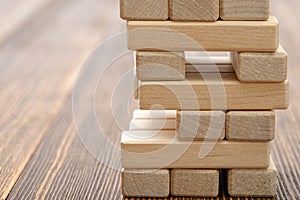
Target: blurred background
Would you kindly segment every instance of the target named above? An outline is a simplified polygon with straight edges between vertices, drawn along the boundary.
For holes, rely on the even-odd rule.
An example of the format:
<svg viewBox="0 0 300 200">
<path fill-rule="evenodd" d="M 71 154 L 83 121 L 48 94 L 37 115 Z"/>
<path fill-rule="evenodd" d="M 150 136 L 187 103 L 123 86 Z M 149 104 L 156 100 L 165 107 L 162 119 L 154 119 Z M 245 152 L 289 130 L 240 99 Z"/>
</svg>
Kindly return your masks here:
<svg viewBox="0 0 300 200">
<path fill-rule="evenodd" d="M 126 23 L 119 18 L 119 4 L 118 0 L 4 0 L 0 0 L 0 199 L 33 199 L 37 198 L 44 199 L 64 198 L 77 199 L 121 199 L 119 171 L 105 167 L 90 155 L 77 136 L 72 120 L 72 102 L 71 97 L 74 84 L 81 67 L 95 47 L 108 37 L 126 30 Z M 271 13 L 278 18 L 280 25 L 280 42 L 289 55 L 290 106 L 288 111 L 277 111 L 277 137 L 273 144 L 273 156 L 280 170 L 280 179 L 278 199 L 289 199 L 300 198 L 299 191 L 300 171 L 299 167 L 300 143 L 300 95 L 299 90 L 300 76 L 300 0 L 271 0 Z M 112 118 L 105 110 L 109 110 L 109 98 L 112 94 L 113 86 L 110 81 L 119 79 L 122 70 L 128 70 L 133 66 L 131 58 L 122 58 L 123 60 L 116 62 L 114 70 L 110 71 L 108 77 L 100 83 L 102 87 L 96 91 L 100 95 L 97 101 L 98 117 L 105 120 L 104 130 L 115 144 L 119 142 L 119 134 L 124 127 L 117 127 Z M 113 151 L 106 159 L 117 159 Z M 124 124 L 128 123 L 128 119 L 124 119 Z"/>
</svg>

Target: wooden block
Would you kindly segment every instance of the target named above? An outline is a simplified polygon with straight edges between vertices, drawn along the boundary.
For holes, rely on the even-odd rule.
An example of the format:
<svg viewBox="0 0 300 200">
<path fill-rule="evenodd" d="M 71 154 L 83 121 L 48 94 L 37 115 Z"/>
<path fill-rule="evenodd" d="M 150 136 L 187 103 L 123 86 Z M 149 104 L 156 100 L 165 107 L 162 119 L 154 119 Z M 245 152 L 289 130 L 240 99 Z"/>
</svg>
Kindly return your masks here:
<svg viewBox="0 0 300 200">
<path fill-rule="evenodd" d="M 228 182 L 228 192 L 231 196 L 238 197 L 273 197 L 276 195 L 277 183 L 277 171 L 274 164 L 272 160 L 271 160 L 269 169 L 235 169 L 229 170 L 227 174 Z"/>
<path fill-rule="evenodd" d="M 165 197 L 169 196 L 170 191 L 169 187 L 170 183 L 170 174 L 169 170 L 163 170 L 165 169 L 158 170 L 136 169 L 123 169 L 122 172 L 122 191 L 124 196 L 129 197 Z"/>
<path fill-rule="evenodd" d="M 278 47 L 278 22 L 276 17 L 271 17 L 266 21 L 227 21 L 205 22 L 182 22 L 164 21 L 160 22 L 154 21 L 129 21 L 127 25 L 128 31 L 128 48 L 131 50 L 154 50 L 177 51 L 227 51 L 236 52 L 249 51 L 253 52 L 270 51 L 275 51 Z"/>
<path fill-rule="evenodd" d="M 223 73 L 234 73 L 234 70 L 231 64 L 223 64 L 225 65 L 219 64 L 215 65 L 203 64 L 187 64 L 186 67 L 186 73 L 218 73 L 216 72 Z"/>
<path fill-rule="evenodd" d="M 227 113 L 226 121 L 226 139 L 229 140 L 252 141 L 270 141 L 274 139 L 275 135 L 275 111 L 231 111 Z"/>
<path fill-rule="evenodd" d="M 136 56 L 137 66 L 137 78 L 144 81 L 153 80 L 185 80 L 185 63 L 184 52 L 151 52 L 139 51 Z"/>
<path fill-rule="evenodd" d="M 177 133 L 180 140 L 195 140 L 214 139 L 223 140 L 225 137 L 225 112 L 221 111 L 179 111 L 177 114 Z"/>
<path fill-rule="evenodd" d="M 220 17 L 224 20 L 267 20 L 269 17 L 270 13 L 269 2 L 271 0 L 254 0 L 256 1 L 250 0 L 220 0 Z"/>
<path fill-rule="evenodd" d="M 221 74 L 217 73 L 203 73 L 200 75 L 196 73 L 186 74 L 187 81 L 157 81 L 141 82 L 140 89 L 140 109 L 145 109 L 145 110 L 156 107 L 153 105 L 159 105 L 165 109 L 174 110 L 254 110 L 262 110 L 285 109 L 288 107 L 288 81 L 277 83 L 246 83 L 238 81 L 234 73 L 225 73 Z"/>
<path fill-rule="evenodd" d="M 183 196 L 206 197 L 215 197 L 218 195 L 219 191 L 219 171 L 217 170 L 210 170 L 188 169 L 174 169 L 172 170 L 171 171 L 171 195 L 176 196 Z"/>
<path fill-rule="evenodd" d="M 175 119 L 132 119 L 129 126 L 129 130 L 175 130 L 176 123 Z"/>
<path fill-rule="evenodd" d="M 168 0 L 120 0 L 120 17 L 125 20 L 167 20 L 169 16 L 168 9 Z"/>
<path fill-rule="evenodd" d="M 249 82 L 281 82 L 287 80 L 287 54 L 281 46 L 273 53 L 256 53 L 250 52 L 232 53 L 231 56 L 234 68 L 237 76 L 240 81 Z"/>
<path fill-rule="evenodd" d="M 219 17 L 219 0 L 170 0 L 170 19 L 173 21 L 216 21 Z"/>
<path fill-rule="evenodd" d="M 222 168 L 226 169 L 239 168 L 267 168 L 269 164 L 270 154 L 268 142 L 246 142 L 224 141 L 220 141 L 215 144 L 208 141 L 179 141 L 174 131 L 145 131 L 147 132 L 139 131 L 122 132 L 121 146 L 122 150 L 121 154 L 122 162 L 122 167 L 127 168 L 141 169 L 148 168 L 160 169 L 163 168 L 174 168 L 213 169 L 218 169 Z M 209 151 L 208 155 L 200 157 L 200 153 L 204 151 Z M 211 151 L 208 150 L 212 147 Z"/>
<path fill-rule="evenodd" d="M 134 110 L 133 115 L 133 119 L 174 119 L 175 121 L 177 112 L 176 110 Z"/>
</svg>

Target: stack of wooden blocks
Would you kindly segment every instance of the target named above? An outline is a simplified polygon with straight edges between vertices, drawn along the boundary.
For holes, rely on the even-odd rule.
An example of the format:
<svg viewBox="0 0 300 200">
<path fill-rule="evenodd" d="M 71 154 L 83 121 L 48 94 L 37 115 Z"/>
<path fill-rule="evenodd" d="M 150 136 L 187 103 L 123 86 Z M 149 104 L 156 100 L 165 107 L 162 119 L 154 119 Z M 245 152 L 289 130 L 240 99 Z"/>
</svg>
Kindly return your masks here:
<svg viewBox="0 0 300 200">
<path fill-rule="evenodd" d="M 286 109 L 288 104 L 287 54 L 279 44 L 279 29 L 276 17 L 270 16 L 268 0 L 120 0 L 121 18 L 127 20 L 128 36 L 128 49 L 136 51 L 136 74 L 138 87 L 136 95 L 140 103 L 140 110 L 135 111 L 128 131 L 122 133 L 122 190 L 125 197 L 158 197 L 179 196 L 214 197 L 218 195 L 220 184 L 227 184 L 228 193 L 232 196 L 241 197 L 267 197 L 276 195 L 277 172 L 270 156 L 270 142 L 275 138 L 275 109 Z M 198 155 L 206 144 L 213 146 L 205 158 Z M 226 172 L 226 180 L 220 178 L 220 171 Z M 207 51 L 207 57 L 197 51 Z"/>
</svg>

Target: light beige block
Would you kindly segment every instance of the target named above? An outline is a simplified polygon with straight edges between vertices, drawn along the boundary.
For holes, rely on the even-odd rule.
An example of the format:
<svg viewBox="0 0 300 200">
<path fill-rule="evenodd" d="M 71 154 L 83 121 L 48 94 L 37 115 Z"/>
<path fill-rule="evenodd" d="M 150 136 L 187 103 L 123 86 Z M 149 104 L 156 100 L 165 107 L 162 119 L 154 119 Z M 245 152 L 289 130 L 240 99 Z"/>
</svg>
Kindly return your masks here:
<svg viewBox="0 0 300 200">
<path fill-rule="evenodd" d="M 169 196 L 170 188 L 169 189 L 170 181 L 170 174 L 169 170 L 158 170 L 136 169 L 123 169 L 122 172 L 122 191 L 124 196 L 129 197 L 165 197 Z"/>
<path fill-rule="evenodd" d="M 210 170 L 188 169 L 174 169 L 172 170 L 171 171 L 171 195 L 176 196 L 183 196 L 206 197 L 215 197 L 218 195 L 219 191 L 219 171 L 217 170 Z"/>
<path fill-rule="evenodd" d="M 177 111 L 175 110 L 134 110 L 133 115 L 133 119 L 174 119 L 174 120 L 176 119 Z"/>
<path fill-rule="evenodd" d="M 227 113 L 226 124 L 226 139 L 229 140 L 252 141 L 270 141 L 274 139 L 275 135 L 275 111 L 231 111 Z"/>
<path fill-rule="evenodd" d="M 224 20 L 267 20 L 269 17 L 270 13 L 269 2 L 271 0 L 220 0 L 220 17 Z"/>
<path fill-rule="evenodd" d="M 269 51 L 275 51 L 278 47 L 278 22 L 276 17 L 271 17 L 266 21 L 227 21 L 205 22 L 196 22 L 152 21 L 129 21 L 127 25 L 128 31 L 128 48 L 131 50 L 154 50 L 177 51 L 227 51 L 236 52 L 249 51 L 254 52 Z"/>
<path fill-rule="evenodd" d="M 154 105 L 159 105 L 165 109 L 174 110 L 254 110 L 261 110 L 286 109 L 289 103 L 288 86 L 288 81 L 276 83 L 250 83 L 240 82 L 236 77 L 234 73 L 203 73 L 200 75 L 196 73 L 191 74 L 186 74 L 187 81 L 142 81 L 140 87 L 140 109 L 146 109 L 155 108 Z"/>
<path fill-rule="evenodd" d="M 251 168 L 268 168 L 270 156 L 269 143 L 267 142 L 246 142 L 224 141 L 215 142 L 203 141 L 179 141 L 174 131 L 137 131 L 122 132 L 121 147 L 122 151 L 121 153 L 122 167 L 127 168 L 139 169 L 152 168 L 156 169 L 167 168 L 172 169 L 176 168 L 195 169 L 214 169 Z"/>
<path fill-rule="evenodd" d="M 174 119 L 132 119 L 129 126 L 129 130 L 175 130 L 176 122 L 176 120 Z"/>
<path fill-rule="evenodd" d="M 277 171 L 274 164 L 272 160 L 271 160 L 269 169 L 235 169 L 229 170 L 227 174 L 228 182 L 228 192 L 231 196 L 238 197 L 273 197 L 276 195 L 277 185 Z"/>
<path fill-rule="evenodd" d="M 184 52 L 150 52 L 140 51 L 136 53 L 137 73 L 137 78 L 144 81 L 153 80 L 183 80 L 185 77 L 185 61 Z"/>
<path fill-rule="evenodd" d="M 176 122 L 178 138 L 181 140 L 199 140 L 210 139 L 215 140 L 215 139 L 219 140 L 223 140 L 225 137 L 225 112 L 221 111 L 179 111 L 177 115 L 177 124 Z"/>
<path fill-rule="evenodd" d="M 120 0 L 120 17 L 125 20 L 167 20 L 169 16 L 168 12 L 168 0 Z"/>
<path fill-rule="evenodd" d="M 170 19 L 173 21 L 216 21 L 219 17 L 219 0 L 170 0 Z"/>
<path fill-rule="evenodd" d="M 234 68 L 237 76 L 240 81 L 249 82 L 281 82 L 287 80 L 287 54 L 284 49 L 280 46 L 274 53 L 256 53 L 250 52 L 232 53 L 231 56 Z"/>
<path fill-rule="evenodd" d="M 234 70 L 231 64 L 219 64 L 215 65 L 203 64 L 187 64 L 186 67 L 186 73 L 234 73 Z"/>
</svg>

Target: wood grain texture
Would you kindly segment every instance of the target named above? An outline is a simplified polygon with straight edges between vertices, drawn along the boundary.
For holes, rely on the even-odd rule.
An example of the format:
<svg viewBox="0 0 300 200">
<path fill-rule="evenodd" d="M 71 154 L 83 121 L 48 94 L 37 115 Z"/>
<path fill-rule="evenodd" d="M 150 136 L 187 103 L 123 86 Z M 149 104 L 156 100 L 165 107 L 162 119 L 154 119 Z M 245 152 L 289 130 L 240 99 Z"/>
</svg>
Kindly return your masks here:
<svg viewBox="0 0 300 200">
<path fill-rule="evenodd" d="M 288 56 L 284 49 L 280 46 L 275 52 L 271 53 L 256 53 L 250 52 L 232 53 L 231 56 L 232 62 L 237 76 L 240 81 L 249 82 L 281 82 L 286 80 L 288 72 L 287 71 L 288 66 L 287 62 Z"/>
<path fill-rule="evenodd" d="M 130 169 L 130 168 L 137 169 L 153 168 L 157 169 L 164 168 L 202 168 L 218 169 L 222 168 L 226 169 L 237 168 L 268 168 L 270 155 L 268 142 L 262 143 L 240 142 L 218 141 L 210 153 L 205 157 L 199 160 L 199 153 L 203 145 L 211 144 L 207 141 L 206 142 L 196 141 L 191 142 L 183 141 L 179 141 L 176 134 L 173 132 L 160 131 L 155 134 L 146 135 L 146 132 L 141 138 L 140 133 L 136 133 L 132 131 L 124 132 L 122 134 L 121 146 L 122 150 L 122 167 Z"/>
<path fill-rule="evenodd" d="M 269 18 L 270 12 L 270 0 L 255 0 L 257 1 L 249 0 L 220 0 L 220 16 L 222 20 L 266 20 Z"/>
<path fill-rule="evenodd" d="M 208 170 L 186 169 L 174 169 L 172 170 L 171 171 L 171 195 L 176 196 L 181 196 L 204 197 L 214 197 L 218 196 L 219 190 L 219 171 L 217 170 Z"/>
<path fill-rule="evenodd" d="M 144 81 L 161 80 L 185 80 L 185 61 L 184 52 L 152 52 L 138 51 L 136 55 L 136 61 L 137 65 L 136 67 L 138 80 Z"/>
<path fill-rule="evenodd" d="M 180 22 L 164 21 L 160 22 L 154 21 L 129 21 L 127 25 L 128 31 L 128 48 L 131 50 L 157 50 L 180 51 L 203 51 L 203 49 L 207 51 L 230 51 L 234 52 L 249 51 L 253 52 L 270 51 L 275 51 L 278 47 L 278 22 L 276 17 L 271 17 L 266 21 L 228 21 L 206 22 Z"/>
<path fill-rule="evenodd" d="M 230 141 L 230 140 L 249 141 L 270 141 L 274 139 L 275 135 L 275 111 L 231 111 L 227 113 L 226 122 L 226 139 Z"/>
<path fill-rule="evenodd" d="M 236 169 L 228 170 L 227 174 L 228 182 L 227 180 L 228 186 L 228 192 L 231 196 L 240 197 L 273 197 L 276 195 L 277 187 L 277 175 L 278 173 L 272 159 L 270 159 L 270 167 L 267 169 Z"/>
<path fill-rule="evenodd" d="M 181 140 L 198 140 L 211 139 L 216 140 L 214 139 L 223 140 L 225 137 L 225 112 L 221 111 L 179 111 L 177 114 L 177 120 L 176 127 L 178 138 Z"/>
<path fill-rule="evenodd" d="M 217 73 L 215 72 L 224 73 L 234 73 L 234 70 L 231 64 L 227 65 L 229 64 L 220 65 L 222 64 L 213 65 L 205 64 L 187 64 L 186 67 L 186 73 Z"/>
<path fill-rule="evenodd" d="M 176 110 L 255 110 L 278 109 L 286 109 L 289 103 L 288 82 L 274 83 L 244 83 L 237 80 L 235 74 L 229 73 L 218 74 L 212 73 L 202 73 L 201 75 L 194 73 L 196 74 L 186 74 L 187 80 L 185 81 L 163 81 L 141 82 L 140 89 L 140 109 L 144 109 L 147 110 L 151 108 L 154 109 L 154 105 L 160 105 L 159 108 L 164 107 L 165 109 Z"/>
<path fill-rule="evenodd" d="M 173 21 L 216 21 L 219 17 L 219 0 L 170 0 L 170 19 Z"/>
<path fill-rule="evenodd" d="M 168 0 L 120 0 L 120 17 L 125 20 L 167 20 L 169 16 L 169 11 Z"/>
<path fill-rule="evenodd" d="M 168 170 L 151 170 L 143 169 L 145 170 L 139 169 L 123 169 L 121 173 L 122 173 L 122 192 L 124 196 L 131 197 L 168 197 L 170 193 L 170 171 Z"/>
</svg>

